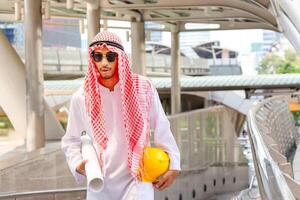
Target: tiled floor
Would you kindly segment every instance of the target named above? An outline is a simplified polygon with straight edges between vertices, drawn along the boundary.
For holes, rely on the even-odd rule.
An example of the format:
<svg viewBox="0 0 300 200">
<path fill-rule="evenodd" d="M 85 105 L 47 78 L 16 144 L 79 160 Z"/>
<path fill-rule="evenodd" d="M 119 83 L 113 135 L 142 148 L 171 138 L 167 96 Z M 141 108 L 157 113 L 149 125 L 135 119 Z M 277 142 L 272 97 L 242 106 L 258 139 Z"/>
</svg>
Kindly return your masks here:
<svg viewBox="0 0 300 200">
<path fill-rule="evenodd" d="M 6 153 L 11 151 L 17 147 L 23 145 L 24 143 L 24 141 L 22 140 L 12 139 L 6 136 L 1 136 L 0 139 L 0 156 Z"/>
</svg>

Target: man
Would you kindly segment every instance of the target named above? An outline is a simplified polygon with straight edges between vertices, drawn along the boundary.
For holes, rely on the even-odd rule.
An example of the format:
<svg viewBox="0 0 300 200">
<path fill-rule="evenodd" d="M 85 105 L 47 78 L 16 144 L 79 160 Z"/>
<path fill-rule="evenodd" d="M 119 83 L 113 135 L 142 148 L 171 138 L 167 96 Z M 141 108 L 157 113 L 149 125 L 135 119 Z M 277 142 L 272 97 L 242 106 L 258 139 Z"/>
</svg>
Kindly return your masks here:
<svg viewBox="0 0 300 200">
<path fill-rule="evenodd" d="M 100 32 L 94 38 L 88 49 L 89 58 L 89 62 L 83 87 L 73 94 L 70 106 L 70 112 L 66 134 L 62 139 L 62 148 L 66 156 L 69 167 L 75 178 L 78 183 L 82 182 L 86 176 L 85 167 L 87 160 L 83 160 L 81 154 L 81 149 L 80 132 L 85 131 L 89 134 L 93 141 L 94 148 L 99 156 L 99 160 L 104 177 L 104 186 L 102 191 L 97 193 L 87 189 L 87 200 L 132 200 L 154 200 L 154 195 L 153 186 L 159 190 L 169 187 L 178 175 L 180 168 L 180 154 L 178 148 L 170 130 L 170 126 L 163 110 L 156 90 L 148 79 L 144 77 L 131 72 L 128 58 L 125 52 L 120 39 L 117 35 L 107 32 Z M 154 183 L 149 183 L 141 182 L 137 174 L 144 147 L 150 146 L 150 127 L 154 129 L 154 141 L 156 146 L 167 152 L 170 158 L 170 163 L 169 170 Z"/>
</svg>

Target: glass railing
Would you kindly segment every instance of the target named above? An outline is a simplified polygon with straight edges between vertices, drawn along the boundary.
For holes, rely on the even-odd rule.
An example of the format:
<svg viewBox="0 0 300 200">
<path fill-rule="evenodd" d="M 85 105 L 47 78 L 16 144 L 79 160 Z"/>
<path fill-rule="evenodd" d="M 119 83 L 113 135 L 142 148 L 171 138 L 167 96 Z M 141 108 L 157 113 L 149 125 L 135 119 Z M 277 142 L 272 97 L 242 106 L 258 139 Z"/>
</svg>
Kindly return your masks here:
<svg viewBox="0 0 300 200">
<path fill-rule="evenodd" d="M 245 165 L 248 163 L 242 155 L 241 148 L 237 141 L 234 127 L 228 124 L 232 124 L 231 119 L 235 113 L 229 109 L 222 106 L 218 106 L 205 109 L 202 109 L 170 116 L 169 117 L 171 128 L 181 152 L 181 164 L 183 169 L 202 169 L 210 166 L 229 165 L 238 165 L 240 164 Z"/>
</svg>

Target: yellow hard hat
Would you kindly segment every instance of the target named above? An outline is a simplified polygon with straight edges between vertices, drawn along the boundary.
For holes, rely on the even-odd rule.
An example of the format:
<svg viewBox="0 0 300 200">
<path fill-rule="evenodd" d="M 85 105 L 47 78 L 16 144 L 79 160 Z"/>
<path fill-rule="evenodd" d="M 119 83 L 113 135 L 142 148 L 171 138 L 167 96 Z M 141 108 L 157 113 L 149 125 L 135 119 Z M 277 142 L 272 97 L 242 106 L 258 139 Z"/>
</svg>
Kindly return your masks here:
<svg viewBox="0 0 300 200">
<path fill-rule="evenodd" d="M 170 160 L 168 154 L 164 151 L 159 148 L 149 147 L 145 147 L 144 150 L 143 156 L 140 162 L 139 170 L 138 171 L 138 175 L 141 179 L 142 181 L 147 182 L 153 182 L 156 180 L 168 170 L 169 166 L 169 162 Z"/>
</svg>

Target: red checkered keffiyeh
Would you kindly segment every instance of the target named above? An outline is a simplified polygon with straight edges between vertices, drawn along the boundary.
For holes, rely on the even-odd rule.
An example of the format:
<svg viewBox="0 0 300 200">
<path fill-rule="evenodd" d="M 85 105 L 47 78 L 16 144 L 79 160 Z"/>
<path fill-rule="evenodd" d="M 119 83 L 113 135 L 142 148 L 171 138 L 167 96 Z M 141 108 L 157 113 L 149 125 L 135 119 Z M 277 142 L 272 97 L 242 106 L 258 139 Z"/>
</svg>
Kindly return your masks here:
<svg viewBox="0 0 300 200">
<path fill-rule="evenodd" d="M 131 170 L 132 175 L 136 177 L 140 158 L 142 155 L 144 147 L 149 144 L 150 126 L 149 107 L 151 98 L 147 96 L 149 89 L 151 86 L 150 82 L 141 76 L 132 73 L 130 68 L 128 56 L 121 48 L 123 48 L 120 38 L 115 34 L 108 32 L 99 32 L 94 38 L 88 51 L 89 56 L 88 59 L 88 68 L 86 74 L 84 86 L 84 92 L 86 108 L 91 120 L 94 138 L 102 149 L 102 151 L 106 149 L 108 138 L 105 131 L 105 124 L 103 108 L 101 102 L 100 93 L 97 88 L 98 80 L 100 74 L 91 56 L 92 51 L 98 48 L 106 47 L 111 51 L 116 52 L 118 55 L 117 64 L 118 62 L 118 70 L 121 94 L 122 98 L 123 117 L 125 126 L 126 138 L 128 146 L 128 166 Z"/>
</svg>

